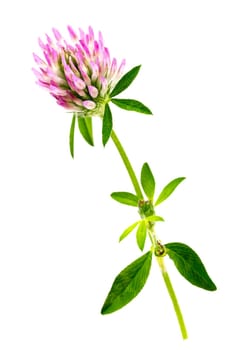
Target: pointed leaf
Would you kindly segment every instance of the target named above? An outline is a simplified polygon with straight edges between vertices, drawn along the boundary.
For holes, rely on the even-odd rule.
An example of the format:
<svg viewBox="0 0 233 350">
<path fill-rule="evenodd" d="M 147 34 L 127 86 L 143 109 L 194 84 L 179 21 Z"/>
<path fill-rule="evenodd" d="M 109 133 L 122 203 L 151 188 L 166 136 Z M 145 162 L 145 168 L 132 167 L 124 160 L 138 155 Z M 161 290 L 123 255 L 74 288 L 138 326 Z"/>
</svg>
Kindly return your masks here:
<svg viewBox="0 0 233 350">
<path fill-rule="evenodd" d="M 111 195 L 112 198 L 117 201 L 123 204 L 124 204 L 137 207 L 138 205 L 138 197 L 135 195 L 131 193 L 127 192 L 113 192 Z"/>
<path fill-rule="evenodd" d="M 144 191 L 148 198 L 148 199 L 153 200 L 155 189 L 155 180 L 148 163 L 144 163 L 141 172 L 141 183 Z"/>
<path fill-rule="evenodd" d="M 79 129 L 81 134 L 85 140 L 89 145 L 94 146 L 93 138 L 92 127 L 92 118 L 88 117 L 82 118 L 84 117 L 78 117 L 78 123 Z"/>
<path fill-rule="evenodd" d="M 70 130 L 69 138 L 70 152 L 73 159 L 74 157 L 74 133 L 75 127 L 76 115 L 74 112 L 72 119 Z"/>
<path fill-rule="evenodd" d="M 130 234 L 139 223 L 141 221 L 138 221 L 134 223 L 124 230 L 124 231 L 121 235 L 119 239 L 119 241 L 121 241 Z"/>
<path fill-rule="evenodd" d="M 167 253 L 174 263 L 181 275 L 194 285 L 199 287 L 210 291 L 214 291 L 217 289 L 215 285 L 209 276 L 201 260 L 197 254 L 188 246 L 182 243 L 169 243 L 165 245 Z"/>
<path fill-rule="evenodd" d="M 185 178 L 186 177 L 181 177 L 173 180 L 167 185 L 164 188 L 160 194 L 155 204 L 156 205 L 158 205 L 168 198 L 173 192 L 176 188 Z"/>
<path fill-rule="evenodd" d="M 164 221 L 164 220 L 161 216 L 153 215 L 152 216 L 146 217 L 145 220 L 148 221 L 154 222 L 159 221 Z"/>
<path fill-rule="evenodd" d="M 125 269 L 121 271 L 114 281 L 110 291 L 105 301 L 101 311 L 102 314 L 106 314 L 111 313 L 118 310 L 128 304 L 131 300 L 137 296 L 144 286 L 148 277 L 151 268 L 152 252 L 150 251 L 145 254 L 126 267 Z"/>
<path fill-rule="evenodd" d="M 111 99 L 111 102 L 118 106 L 119 107 L 126 110 L 131 111 L 139 112 L 139 113 L 151 115 L 152 113 L 150 109 L 140 102 L 136 100 L 130 99 Z"/>
<path fill-rule="evenodd" d="M 136 237 L 138 246 L 141 251 L 143 251 L 145 243 L 147 230 L 146 228 L 146 224 L 144 220 L 142 220 L 139 225 L 139 226 L 137 230 Z"/>
<path fill-rule="evenodd" d="M 113 125 L 112 118 L 112 114 L 110 109 L 108 105 L 109 104 L 106 104 L 105 109 L 103 120 L 102 131 L 102 140 L 104 147 L 108 141 L 111 134 L 112 129 Z"/>
<path fill-rule="evenodd" d="M 141 66 L 137 66 L 132 69 L 123 76 L 116 85 L 110 95 L 110 97 L 113 97 L 119 94 L 127 88 L 133 81 L 136 77 L 139 71 Z"/>
</svg>

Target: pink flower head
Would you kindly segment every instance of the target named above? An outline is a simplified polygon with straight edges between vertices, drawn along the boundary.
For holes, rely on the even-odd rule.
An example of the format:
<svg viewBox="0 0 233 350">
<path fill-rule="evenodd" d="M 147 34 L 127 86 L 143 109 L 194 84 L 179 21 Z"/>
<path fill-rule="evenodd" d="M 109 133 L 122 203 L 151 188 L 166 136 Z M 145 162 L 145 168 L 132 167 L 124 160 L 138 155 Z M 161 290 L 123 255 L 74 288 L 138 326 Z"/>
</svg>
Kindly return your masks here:
<svg viewBox="0 0 233 350">
<path fill-rule="evenodd" d="M 125 64 L 125 60 L 118 66 L 115 58 L 111 59 L 109 51 L 104 45 L 101 32 L 96 40 L 93 30 L 90 26 L 87 34 L 80 29 L 79 32 L 79 37 L 76 33 L 69 25 L 68 30 L 71 40 L 71 44 L 65 40 L 57 29 L 53 29 L 53 33 L 55 40 L 46 35 L 47 40 L 46 44 L 39 38 L 39 44 L 43 52 L 44 58 L 42 59 L 34 53 L 33 57 L 39 69 L 32 69 L 37 78 L 37 83 L 41 86 L 49 90 L 50 94 L 56 99 L 57 103 L 67 109 L 77 113 L 81 116 L 102 115 L 104 109 L 103 107 L 108 100 L 109 95 L 122 75 Z"/>
</svg>

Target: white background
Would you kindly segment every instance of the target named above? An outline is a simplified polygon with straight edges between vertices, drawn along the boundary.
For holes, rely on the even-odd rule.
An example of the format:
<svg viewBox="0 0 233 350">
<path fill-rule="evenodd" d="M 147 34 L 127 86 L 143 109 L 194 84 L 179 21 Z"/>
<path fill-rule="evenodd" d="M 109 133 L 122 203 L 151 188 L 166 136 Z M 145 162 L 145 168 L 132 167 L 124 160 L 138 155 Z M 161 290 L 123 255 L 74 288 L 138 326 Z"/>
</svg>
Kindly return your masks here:
<svg viewBox="0 0 233 350">
<path fill-rule="evenodd" d="M 89 349 L 170 349 L 179 349 L 232 348 L 232 244 L 232 163 L 233 21 L 232 1 L 219 0 L 133 1 L 28 1 L 6 1 L 0 5 L 1 55 L 0 180 L 0 346 L 1 350 L 16 349 L 32 350 Z M 146 287 L 133 302 L 115 314 L 100 316 L 100 309 L 116 274 L 140 254 L 133 235 L 118 245 L 118 238 L 124 228 L 139 217 L 133 208 L 120 206 L 109 198 L 110 192 L 121 190 L 131 191 L 132 187 L 119 157 L 110 141 L 105 150 L 101 145 L 100 120 L 95 120 L 96 147 L 90 148 L 76 133 L 74 161 L 69 155 L 68 136 L 71 117 L 44 91 L 36 85 L 31 69 L 33 65 L 32 52 L 40 53 L 36 38 L 56 27 L 65 33 L 67 24 L 85 29 L 91 24 L 96 31 L 101 30 L 112 55 L 120 59 L 127 58 L 127 70 L 142 63 L 142 69 L 136 81 L 122 96 L 141 100 L 152 109 L 154 116 L 143 116 L 113 108 L 115 129 L 121 139 L 138 174 L 144 161 L 148 161 L 156 176 L 158 190 L 174 177 L 183 176 L 187 178 L 168 201 L 160 206 L 158 213 L 166 218 L 166 222 L 158 225 L 158 233 L 164 243 L 175 241 L 185 242 L 198 252 L 219 290 L 213 293 L 195 288 L 178 275 L 171 261 L 166 261 L 189 330 L 189 340 L 182 342 L 172 307 L 155 262 Z"/>
</svg>

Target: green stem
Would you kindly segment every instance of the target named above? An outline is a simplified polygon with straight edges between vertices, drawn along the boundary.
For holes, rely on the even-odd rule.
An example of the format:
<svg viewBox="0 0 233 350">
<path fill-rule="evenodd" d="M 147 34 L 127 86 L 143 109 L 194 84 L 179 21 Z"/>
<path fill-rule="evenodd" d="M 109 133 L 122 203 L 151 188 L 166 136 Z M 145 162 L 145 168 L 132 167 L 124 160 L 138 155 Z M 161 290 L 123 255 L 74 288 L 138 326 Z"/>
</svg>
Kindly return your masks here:
<svg viewBox="0 0 233 350">
<path fill-rule="evenodd" d="M 162 275 L 169 294 L 173 304 L 178 321 L 183 338 L 183 339 L 187 339 L 188 336 L 186 328 L 180 307 L 172 285 L 168 274 L 165 267 L 164 262 L 162 257 L 157 257 L 158 262 L 161 269 Z M 128 173 L 137 195 L 139 199 L 143 199 L 143 195 L 138 181 L 134 171 L 130 162 L 122 145 L 114 131 L 112 129 L 111 137 L 120 155 Z M 156 249 L 156 238 L 153 230 L 150 233 L 150 238 L 152 242 L 152 246 Z"/>
<path fill-rule="evenodd" d="M 139 199 L 143 199 L 143 195 L 138 181 L 134 171 L 130 162 L 122 145 L 114 131 L 112 129 L 111 136 L 111 137 L 120 155 L 128 173 L 134 187 L 136 193 Z"/>
<path fill-rule="evenodd" d="M 177 298 L 174 290 L 169 276 L 166 270 L 162 256 L 157 258 L 161 270 L 164 281 L 173 305 L 177 318 L 179 324 L 183 339 L 187 339 L 189 337 L 188 336 L 185 324 L 183 317 Z"/>
</svg>

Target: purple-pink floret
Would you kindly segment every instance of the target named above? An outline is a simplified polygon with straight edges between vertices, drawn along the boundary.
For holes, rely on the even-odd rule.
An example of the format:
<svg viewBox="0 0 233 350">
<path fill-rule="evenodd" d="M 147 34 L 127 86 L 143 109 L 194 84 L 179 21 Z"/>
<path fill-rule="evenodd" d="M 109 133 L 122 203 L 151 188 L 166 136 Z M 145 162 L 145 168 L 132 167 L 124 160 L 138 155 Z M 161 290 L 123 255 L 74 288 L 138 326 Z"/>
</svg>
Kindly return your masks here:
<svg viewBox="0 0 233 350">
<path fill-rule="evenodd" d="M 50 94 L 55 98 L 58 104 L 69 110 L 76 112 L 80 116 L 100 114 L 103 110 L 103 105 L 107 100 L 109 95 L 122 75 L 125 64 L 125 60 L 118 66 L 115 58 L 111 59 L 108 49 L 104 45 L 102 35 L 99 31 L 98 39 L 95 39 L 93 30 L 90 26 L 87 34 L 80 29 L 79 35 L 68 25 L 68 30 L 72 44 L 68 43 L 61 35 L 57 29 L 53 29 L 54 41 L 46 34 L 47 43 L 45 43 L 39 38 L 39 45 L 43 51 L 44 58 L 42 59 L 34 53 L 34 59 L 39 69 L 32 69 L 37 78 L 37 83 L 41 86 L 49 90 Z"/>
</svg>

